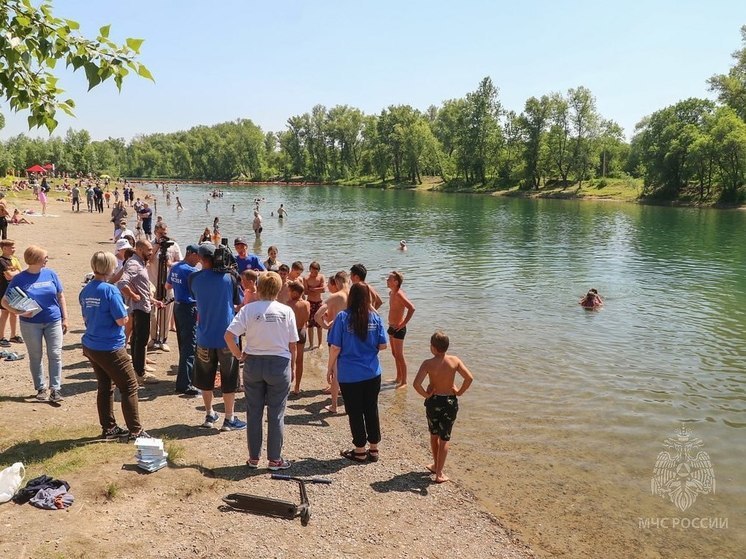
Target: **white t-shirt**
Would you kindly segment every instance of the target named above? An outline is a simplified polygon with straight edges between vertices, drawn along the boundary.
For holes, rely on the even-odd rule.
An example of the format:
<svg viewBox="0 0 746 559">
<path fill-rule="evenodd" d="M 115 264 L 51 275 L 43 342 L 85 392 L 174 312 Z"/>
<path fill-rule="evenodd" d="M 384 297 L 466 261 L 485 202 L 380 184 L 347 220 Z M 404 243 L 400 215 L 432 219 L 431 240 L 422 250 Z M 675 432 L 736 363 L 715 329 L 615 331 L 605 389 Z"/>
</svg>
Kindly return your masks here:
<svg viewBox="0 0 746 559">
<path fill-rule="evenodd" d="M 289 343 L 298 341 L 299 339 L 294 312 L 290 307 L 276 301 L 266 301 L 262 300 L 250 303 L 242 307 L 227 329 L 236 336 L 246 335 L 243 352 L 250 355 L 274 355 L 290 358 Z"/>
</svg>

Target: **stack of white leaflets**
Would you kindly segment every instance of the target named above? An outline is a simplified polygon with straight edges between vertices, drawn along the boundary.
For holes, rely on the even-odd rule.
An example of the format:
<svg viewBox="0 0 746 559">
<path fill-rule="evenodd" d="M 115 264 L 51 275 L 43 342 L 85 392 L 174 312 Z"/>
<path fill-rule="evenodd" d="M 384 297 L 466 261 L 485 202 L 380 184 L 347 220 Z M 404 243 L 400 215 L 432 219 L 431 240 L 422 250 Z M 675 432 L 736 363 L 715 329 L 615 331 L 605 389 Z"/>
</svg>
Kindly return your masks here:
<svg viewBox="0 0 746 559">
<path fill-rule="evenodd" d="M 137 460 L 138 467 L 149 472 L 154 472 L 166 466 L 167 462 L 168 453 L 164 451 L 163 441 L 161 439 L 140 437 L 135 440 L 136 453 L 135 457 Z"/>
</svg>

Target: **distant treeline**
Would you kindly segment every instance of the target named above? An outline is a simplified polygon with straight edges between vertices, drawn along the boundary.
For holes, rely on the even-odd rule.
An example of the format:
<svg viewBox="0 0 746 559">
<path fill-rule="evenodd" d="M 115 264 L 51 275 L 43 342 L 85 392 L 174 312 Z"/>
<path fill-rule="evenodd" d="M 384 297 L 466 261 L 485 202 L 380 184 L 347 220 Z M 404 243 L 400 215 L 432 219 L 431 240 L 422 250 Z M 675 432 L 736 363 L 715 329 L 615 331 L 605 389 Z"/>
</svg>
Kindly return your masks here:
<svg viewBox="0 0 746 559">
<path fill-rule="evenodd" d="M 743 202 L 746 191 L 746 25 L 741 30 L 744 47 L 733 54 L 735 63 L 727 75 L 714 75 L 708 82 L 719 102 L 692 98 L 655 112 L 638 123 L 631 143 L 625 141 L 622 127 L 599 114 L 594 96 L 585 86 L 528 99 L 521 114 L 503 109 L 493 80 L 486 76 L 473 92 L 421 111 L 407 105 L 393 105 L 372 116 L 348 105 L 328 108 L 317 104 L 309 113 L 289 117 L 285 131 L 267 133 L 247 118 L 211 126 L 197 126 L 187 131 L 136 137 L 128 143 L 119 138 L 91 142 L 89 132 L 69 130 L 64 138 L 32 139 L 22 134 L 0 143 L 0 168 L 20 170 L 36 163 L 55 163 L 58 170 L 135 177 L 216 180 L 303 180 L 310 181 L 419 183 L 423 174 L 481 189 L 519 188 L 536 191 L 548 185 L 570 186 L 587 180 L 631 176 L 644 178 L 643 197 L 704 201 Z"/>
</svg>

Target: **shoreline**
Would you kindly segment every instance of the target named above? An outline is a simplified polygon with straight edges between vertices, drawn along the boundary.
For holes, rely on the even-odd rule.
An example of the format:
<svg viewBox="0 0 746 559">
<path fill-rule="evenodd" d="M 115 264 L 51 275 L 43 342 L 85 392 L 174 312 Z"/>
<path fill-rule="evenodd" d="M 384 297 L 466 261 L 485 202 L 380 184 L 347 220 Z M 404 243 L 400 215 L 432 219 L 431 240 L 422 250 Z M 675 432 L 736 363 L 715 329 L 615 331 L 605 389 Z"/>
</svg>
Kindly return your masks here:
<svg viewBox="0 0 746 559">
<path fill-rule="evenodd" d="M 327 186 L 361 188 L 378 188 L 384 190 L 396 190 L 492 196 L 512 198 L 564 200 L 629 203 L 634 204 L 666 207 L 729 210 L 746 210 L 746 204 L 722 204 L 718 202 L 707 202 L 703 203 L 680 200 L 670 200 L 639 197 L 630 197 L 598 194 L 588 194 L 553 188 L 541 190 L 522 190 L 514 188 L 502 190 L 485 190 L 475 187 L 451 188 L 445 183 L 424 182 L 420 185 L 406 184 L 382 184 L 372 183 L 346 184 L 309 181 L 257 181 L 239 180 L 217 181 L 190 179 L 157 178 L 127 178 L 128 181 L 141 185 L 158 183 L 173 184 L 240 186 L 266 186 L 299 187 Z"/>
<path fill-rule="evenodd" d="M 285 455 L 294 462 L 291 475 L 330 477 L 332 485 L 308 487 L 313 514 L 309 525 L 219 509 L 223 494 L 244 492 L 297 501 L 297 485 L 269 480 L 266 470 L 249 471 L 244 465 L 246 432 L 224 433 L 197 428 L 203 413 L 201 400 L 175 397 L 170 368 L 179 360 L 174 332 L 168 337 L 172 352 L 152 354 L 160 383 L 139 391 L 144 427 L 154 436 L 166 439 L 172 460 L 167 468 L 149 475 L 134 469 L 133 445 L 94 442 L 100 431 L 95 407 L 96 379 L 79 346 L 83 327 L 77 297 L 92 252 L 112 249 L 110 214 L 72 214 L 67 203 L 50 200 L 48 207 L 50 217 L 32 216 L 35 225 L 9 226 L 9 237 L 17 242 L 19 256 L 28 244 L 40 244 L 50 252 L 49 266 L 59 274 L 65 287 L 71 327 L 63 342 L 63 392 L 66 398 L 59 408 L 28 398 L 33 391 L 27 360 L 4 364 L 0 372 L 0 443 L 4 467 L 19 459 L 27 464 L 26 480 L 44 473 L 69 481 L 76 503 L 66 511 L 43 511 L 10 503 L 0 506 L 0 520 L 7 527 L 0 548 L 3 556 L 107 556 L 115 549 L 120 557 L 151 556 L 169 557 L 234 555 L 259 552 L 272 557 L 290 557 L 302 552 L 312 557 L 416 557 L 440 555 L 519 558 L 535 556 L 500 520 L 491 515 L 459 481 L 436 486 L 423 468 L 428 462 L 425 425 L 409 425 L 392 390 L 381 391 L 381 414 L 385 418 L 381 462 L 359 466 L 339 457 L 339 450 L 350 444 L 346 417 L 321 413 L 327 398 L 321 392 L 326 349 L 306 353 L 304 397 L 287 402 Z M 21 205 L 38 210 L 38 202 L 22 199 Z M 237 412 L 245 411 L 243 396 L 238 396 Z M 24 535 L 30 533 L 43 534 L 32 542 Z M 115 416 L 121 421 L 120 405 L 115 402 Z"/>
</svg>

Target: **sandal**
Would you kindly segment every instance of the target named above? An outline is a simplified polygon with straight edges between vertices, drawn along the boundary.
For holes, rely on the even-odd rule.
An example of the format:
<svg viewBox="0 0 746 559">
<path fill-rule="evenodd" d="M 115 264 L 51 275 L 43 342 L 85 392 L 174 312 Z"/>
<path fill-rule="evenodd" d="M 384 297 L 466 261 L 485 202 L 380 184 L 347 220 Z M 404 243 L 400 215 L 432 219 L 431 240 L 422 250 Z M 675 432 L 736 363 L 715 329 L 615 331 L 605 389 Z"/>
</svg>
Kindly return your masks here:
<svg viewBox="0 0 746 559">
<path fill-rule="evenodd" d="M 10 338 L 9 341 L 15 343 L 24 343 L 24 342 L 23 338 L 19 335 L 17 335 Z"/>
<path fill-rule="evenodd" d="M 24 354 L 20 354 L 13 352 L 9 352 L 11 353 L 8 353 L 5 359 L 5 361 L 9 361 L 9 362 L 21 360 L 26 356 Z"/>
<path fill-rule="evenodd" d="M 358 452 L 353 449 L 349 450 L 340 452 L 340 455 L 352 461 L 360 463 L 365 463 L 368 459 L 368 455 L 367 451 Z"/>
<path fill-rule="evenodd" d="M 251 469 L 258 469 L 259 459 L 249 459 L 246 461 L 246 465 Z"/>
<path fill-rule="evenodd" d="M 370 462 L 378 462 L 379 460 L 379 454 L 378 450 L 368 450 L 367 453 L 367 457 Z"/>
</svg>

